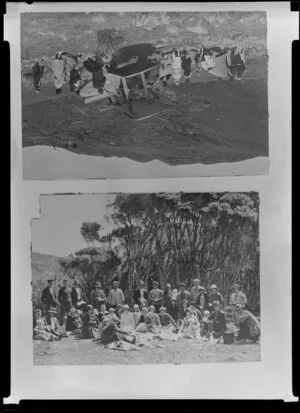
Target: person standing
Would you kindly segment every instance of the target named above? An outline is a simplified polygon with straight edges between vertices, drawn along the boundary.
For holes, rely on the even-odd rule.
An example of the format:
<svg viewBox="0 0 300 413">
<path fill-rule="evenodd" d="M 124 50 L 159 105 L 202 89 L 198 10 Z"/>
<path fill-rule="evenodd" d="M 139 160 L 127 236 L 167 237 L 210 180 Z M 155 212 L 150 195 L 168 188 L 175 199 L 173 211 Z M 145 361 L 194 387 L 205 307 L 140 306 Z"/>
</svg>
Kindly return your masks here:
<svg viewBox="0 0 300 413">
<path fill-rule="evenodd" d="M 177 323 L 179 319 L 179 311 L 176 299 L 172 297 L 171 302 L 170 308 L 169 308 L 168 312 L 170 315 L 175 321 Z"/>
<path fill-rule="evenodd" d="M 154 306 L 155 309 L 157 313 L 159 312 L 159 308 L 162 306 L 163 300 L 163 291 L 158 288 L 159 287 L 159 283 L 156 281 L 154 281 L 153 284 L 153 290 L 150 291 L 149 297 L 150 305 Z"/>
<path fill-rule="evenodd" d="M 99 311 L 100 311 L 101 305 L 105 303 L 106 301 L 106 297 L 105 293 L 102 288 L 100 280 L 95 283 L 95 287 L 94 290 L 91 291 L 90 298 L 92 306 L 98 310 Z"/>
<path fill-rule="evenodd" d="M 190 300 L 191 295 L 190 295 L 189 291 L 186 290 L 186 284 L 183 282 L 181 282 L 179 286 L 179 291 L 177 295 L 177 303 L 179 311 L 179 317 L 181 320 L 186 317 L 185 310 L 187 304 Z"/>
<path fill-rule="evenodd" d="M 64 322 L 64 318 L 66 313 L 68 313 L 72 306 L 72 301 L 71 294 L 72 290 L 69 286 L 69 282 L 66 278 L 64 281 L 63 279 L 63 286 L 59 291 L 58 296 L 58 300 L 60 304 L 60 325 L 62 326 Z"/>
<path fill-rule="evenodd" d="M 140 306 L 147 304 L 148 294 L 148 292 L 146 288 L 145 289 L 145 284 L 144 282 L 140 280 L 138 284 L 138 289 L 135 290 L 133 295 L 134 303 Z"/>
<path fill-rule="evenodd" d="M 190 83 L 191 76 L 192 72 L 191 68 L 192 62 L 190 54 L 185 50 L 183 50 L 182 55 L 182 66 L 185 82 L 186 83 Z"/>
<path fill-rule="evenodd" d="M 172 292 L 172 288 L 171 284 L 166 284 L 166 288 L 163 295 L 163 304 L 165 308 L 166 306 L 166 311 L 169 312 L 170 306 L 171 308 Z"/>
<path fill-rule="evenodd" d="M 239 304 L 243 307 L 245 307 L 247 304 L 247 298 L 245 294 L 240 290 L 240 287 L 238 283 L 234 283 L 233 285 L 234 291 L 230 298 L 230 302 L 229 305 L 231 306 L 232 312 L 233 323 L 236 325 L 238 325 L 238 323 L 235 312 L 236 308 L 236 305 Z"/>
<path fill-rule="evenodd" d="M 124 305 L 125 300 L 123 291 L 119 287 L 119 282 L 118 280 L 114 280 L 112 284 L 113 288 L 111 290 L 109 294 L 108 301 L 110 306 L 116 308 L 117 308 Z"/>
<path fill-rule="evenodd" d="M 82 289 L 78 280 L 75 280 L 73 286 L 71 294 L 72 303 L 75 308 L 78 309 L 82 307 L 82 306 L 87 303 L 84 300 L 84 295 Z"/>
<path fill-rule="evenodd" d="M 58 54 L 56 54 L 55 58 L 50 60 L 50 64 L 53 74 L 53 80 L 56 94 L 61 94 L 63 85 L 67 82 L 66 61 Z"/>
<path fill-rule="evenodd" d="M 48 285 L 48 286 L 43 289 L 42 292 L 41 297 L 41 301 L 44 307 L 44 311 L 46 312 L 52 307 L 56 308 L 58 302 L 55 291 L 54 285 L 54 281 L 53 279 L 49 279 L 48 281 L 47 279 Z"/>
<path fill-rule="evenodd" d="M 201 290 L 205 290 L 203 291 L 206 292 L 204 286 L 203 288 L 200 284 L 200 279 L 196 278 L 193 281 L 193 287 L 191 289 L 190 293 L 191 297 L 191 301 L 194 301 L 196 304 Z"/>
<path fill-rule="evenodd" d="M 208 296 L 204 288 L 202 287 L 199 292 L 201 292 L 200 293 L 197 299 L 196 303 L 196 307 L 198 307 L 203 315 L 205 310 L 208 309 Z"/>
<path fill-rule="evenodd" d="M 39 93 L 44 72 L 44 66 L 40 65 L 38 59 L 35 59 L 34 64 L 32 67 L 32 73 L 33 81 L 33 85 L 36 91 L 36 93 Z"/>
<path fill-rule="evenodd" d="M 176 86 L 178 86 L 180 82 L 182 75 L 181 58 L 179 50 L 175 51 L 174 49 L 173 53 L 172 64 L 172 77 Z"/>
</svg>

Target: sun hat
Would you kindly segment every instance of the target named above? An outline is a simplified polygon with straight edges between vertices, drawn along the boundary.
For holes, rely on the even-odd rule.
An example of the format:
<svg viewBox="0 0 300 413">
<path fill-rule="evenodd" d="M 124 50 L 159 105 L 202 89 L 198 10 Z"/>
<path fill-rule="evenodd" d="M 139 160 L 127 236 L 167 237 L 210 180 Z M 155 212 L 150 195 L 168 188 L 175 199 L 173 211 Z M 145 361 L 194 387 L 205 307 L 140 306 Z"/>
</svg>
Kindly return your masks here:
<svg viewBox="0 0 300 413">
<path fill-rule="evenodd" d="M 153 285 L 157 285 L 158 287 L 159 284 L 156 280 L 155 282 L 154 280 Z"/>
<path fill-rule="evenodd" d="M 178 285 L 180 286 L 184 286 L 185 288 L 186 284 L 183 282 L 182 282 Z"/>
<path fill-rule="evenodd" d="M 159 311 L 166 311 L 166 308 L 164 307 L 160 307 Z"/>
<path fill-rule="evenodd" d="M 87 310 L 91 309 L 92 311 L 93 307 L 91 304 L 88 304 L 86 308 L 87 308 Z"/>
<path fill-rule="evenodd" d="M 217 286 L 214 284 L 213 283 L 210 287 L 210 291 L 212 289 L 217 289 Z"/>
<path fill-rule="evenodd" d="M 207 310 L 205 310 L 204 313 L 204 315 L 210 315 L 210 312 Z"/>
<path fill-rule="evenodd" d="M 115 312 L 115 310 L 112 306 L 110 309 L 109 307 L 109 312 Z"/>
<path fill-rule="evenodd" d="M 119 284 L 119 281 L 117 280 L 115 280 L 111 283 L 114 284 Z"/>
<path fill-rule="evenodd" d="M 48 313 L 57 313 L 56 308 L 52 307 L 50 307 L 48 311 Z"/>
<path fill-rule="evenodd" d="M 220 306 L 220 302 L 217 300 L 215 301 L 213 301 L 213 305 L 214 307 L 219 306 Z"/>
<path fill-rule="evenodd" d="M 129 307 L 126 303 L 123 307 L 124 310 L 127 309 L 129 310 Z"/>
<path fill-rule="evenodd" d="M 166 288 L 173 288 L 170 286 L 172 285 L 168 283 L 167 285 L 166 283 Z"/>
<path fill-rule="evenodd" d="M 192 280 L 194 281 L 192 282 L 200 282 L 200 279 L 196 278 Z"/>
<path fill-rule="evenodd" d="M 100 285 L 101 285 L 101 282 L 100 281 L 96 281 L 95 284 L 95 286 Z"/>
<path fill-rule="evenodd" d="M 75 307 L 72 307 L 69 311 L 70 314 L 76 312 L 76 311 Z M 88 306 L 87 305 L 87 307 L 88 307 Z"/>
</svg>

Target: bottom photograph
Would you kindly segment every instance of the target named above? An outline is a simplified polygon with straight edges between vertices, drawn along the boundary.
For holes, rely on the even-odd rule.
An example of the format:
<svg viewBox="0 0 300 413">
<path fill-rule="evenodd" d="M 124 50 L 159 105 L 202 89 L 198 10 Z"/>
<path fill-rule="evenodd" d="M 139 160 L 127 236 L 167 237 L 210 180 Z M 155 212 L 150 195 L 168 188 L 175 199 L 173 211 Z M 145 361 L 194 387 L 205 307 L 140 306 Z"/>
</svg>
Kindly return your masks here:
<svg viewBox="0 0 300 413">
<path fill-rule="evenodd" d="M 202 193 L 142 193 L 60 194 L 40 196 L 40 218 L 32 220 L 31 264 L 32 268 L 32 329 L 34 365 L 83 365 L 192 364 L 218 362 L 258 362 L 261 358 L 259 207 L 259 194 L 255 192 L 208 192 Z"/>
</svg>

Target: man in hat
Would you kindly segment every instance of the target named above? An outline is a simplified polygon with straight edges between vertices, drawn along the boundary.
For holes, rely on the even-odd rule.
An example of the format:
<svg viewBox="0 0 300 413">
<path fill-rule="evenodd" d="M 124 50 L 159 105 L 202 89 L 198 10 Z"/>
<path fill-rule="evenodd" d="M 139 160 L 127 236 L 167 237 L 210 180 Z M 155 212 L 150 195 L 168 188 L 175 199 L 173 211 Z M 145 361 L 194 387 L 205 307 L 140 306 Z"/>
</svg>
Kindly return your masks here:
<svg viewBox="0 0 300 413">
<path fill-rule="evenodd" d="M 53 279 L 49 279 L 48 281 L 47 279 L 48 285 L 42 291 L 41 298 L 41 302 L 43 303 L 45 311 L 47 312 L 50 308 L 50 307 L 54 308 L 57 306 L 58 302 L 55 291 L 54 286 L 54 281 Z"/>
<path fill-rule="evenodd" d="M 260 323 L 258 319 L 249 311 L 244 309 L 244 307 L 240 304 L 235 305 L 235 313 L 239 328 L 239 331 L 237 339 L 239 341 L 250 339 L 254 342 L 257 342 L 260 336 Z"/>
<path fill-rule="evenodd" d="M 119 282 L 118 280 L 114 280 L 112 284 L 112 288 L 109 294 L 108 301 L 110 306 L 116 308 L 120 307 L 118 306 L 123 306 L 125 301 L 124 296 L 122 289 L 119 288 Z"/>
<path fill-rule="evenodd" d="M 238 323 L 235 312 L 236 306 L 238 304 L 242 305 L 242 307 L 245 307 L 247 304 L 247 298 L 245 294 L 240 290 L 240 287 L 238 283 L 234 283 L 233 286 L 234 291 L 232 295 L 230 297 L 230 304 L 232 311 L 232 315 L 233 321 L 235 325 L 238 325 Z"/>
<path fill-rule="evenodd" d="M 141 279 L 138 284 L 138 289 L 135 290 L 133 295 L 134 303 L 140 305 L 138 306 L 147 304 L 148 294 L 148 292 L 146 288 L 145 289 L 145 284 Z"/>
<path fill-rule="evenodd" d="M 78 309 L 82 307 L 82 306 L 87 303 L 84 300 L 84 294 L 82 289 L 78 280 L 75 280 L 73 286 L 71 294 L 72 303 L 75 308 Z"/>
<path fill-rule="evenodd" d="M 179 318 L 182 319 L 185 317 L 185 308 L 187 307 L 187 303 L 191 300 L 191 296 L 189 292 L 189 291 L 186 290 L 186 284 L 183 282 L 182 281 L 179 285 L 179 291 L 176 298 L 179 311 Z"/>
<path fill-rule="evenodd" d="M 45 318 L 48 325 L 50 326 L 52 334 L 61 335 L 60 327 L 58 321 L 56 317 L 57 312 L 55 307 L 50 307 Z"/>
<path fill-rule="evenodd" d="M 226 330 L 227 326 L 226 325 L 226 318 L 225 314 L 221 309 L 221 303 L 218 301 L 214 301 L 213 304 L 214 311 L 211 315 L 212 323 L 213 337 L 216 338 L 220 338 Z"/>
<path fill-rule="evenodd" d="M 196 303 L 200 294 L 200 290 L 204 290 L 205 293 L 206 291 L 204 287 L 200 285 L 200 280 L 197 278 L 196 277 L 193 281 L 193 287 L 192 287 L 190 292 L 191 298 L 191 300 L 195 302 Z"/>
<path fill-rule="evenodd" d="M 60 304 L 60 325 L 62 326 L 64 322 L 64 318 L 66 313 L 68 313 L 72 306 L 72 301 L 71 294 L 72 290 L 69 286 L 69 282 L 66 278 L 64 281 L 63 279 L 63 286 L 59 291 L 58 296 L 58 300 Z"/>
<path fill-rule="evenodd" d="M 163 291 L 158 288 L 159 287 L 159 283 L 156 281 L 154 281 L 153 284 L 153 290 L 150 291 L 149 298 L 150 305 L 153 305 L 155 308 L 156 312 L 159 312 L 159 308 L 162 306 L 163 300 Z"/>
<path fill-rule="evenodd" d="M 210 287 L 210 292 L 208 300 L 209 305 L 211 308 L 214 301 L 219 301 L 223 306 L 223 298 L 221 294 L 218 290 L 217 286 L 214 284 L 213 283 Z"/>
<path fill-rule="evenodd" d="M 98 310 L 99 311 L 100 311 L 101 305 L 105 303 L 106 301 L 106 296 L 104 290 L 102 288 L 100 280 L 95 283 L 95 287 L 94 290 L 91 291 L 90 298 L 92 306 Z"/>
</svg>

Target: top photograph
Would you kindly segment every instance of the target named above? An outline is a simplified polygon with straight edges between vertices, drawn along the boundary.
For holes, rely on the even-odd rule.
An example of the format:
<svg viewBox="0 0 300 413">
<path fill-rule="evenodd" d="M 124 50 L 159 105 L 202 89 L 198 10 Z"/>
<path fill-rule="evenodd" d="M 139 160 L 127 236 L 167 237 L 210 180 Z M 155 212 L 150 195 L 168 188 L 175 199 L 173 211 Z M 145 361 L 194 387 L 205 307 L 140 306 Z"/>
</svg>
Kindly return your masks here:
<svg viewBox="0 0 300 413">
<path fill-rule="evenodd" d="M 269 174 L 267 17 L 266 12 L 95 12 L 21 13 L 22 152 L 24 180 L 156 178 L 245 175 L 258 175 Z"/>
</svg>

